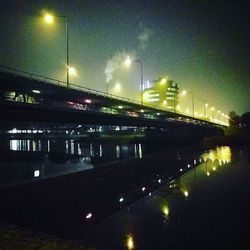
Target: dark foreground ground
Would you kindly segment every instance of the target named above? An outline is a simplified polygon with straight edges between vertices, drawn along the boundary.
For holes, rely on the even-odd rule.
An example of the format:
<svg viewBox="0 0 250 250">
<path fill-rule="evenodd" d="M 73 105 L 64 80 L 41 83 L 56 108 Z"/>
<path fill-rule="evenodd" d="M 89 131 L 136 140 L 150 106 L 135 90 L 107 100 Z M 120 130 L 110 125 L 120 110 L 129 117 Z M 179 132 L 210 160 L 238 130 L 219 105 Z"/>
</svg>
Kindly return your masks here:
<svg viewBox="0 0 250 250">
<path fill-rule="evenodd" d="M 0 250 L 33 250 L 35 249 L 46 250 L 97 250 L 100 248 L 89 247 L 85 247 L 82 243 L 70 241 L 62 240 L 58 239 L 54 237 L 25 229 L 15 225 L 11 225 L 1 224 L 0 227 Z"/>
</svg>

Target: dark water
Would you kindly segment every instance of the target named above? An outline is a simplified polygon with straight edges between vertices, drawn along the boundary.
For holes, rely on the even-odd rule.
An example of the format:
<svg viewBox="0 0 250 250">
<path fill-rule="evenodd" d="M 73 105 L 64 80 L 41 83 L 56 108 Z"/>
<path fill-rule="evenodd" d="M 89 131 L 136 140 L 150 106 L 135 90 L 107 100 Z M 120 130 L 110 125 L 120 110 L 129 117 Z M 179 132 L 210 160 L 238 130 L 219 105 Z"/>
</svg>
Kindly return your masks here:
<svg viewBox="0 0 250 250">
<path fill-rule="evenodd" d="M 64 238 L 81 240 L 104 249 L 225 249 L 231 247 L 235 249 L 248 249 L 250 213 L 250 193 L 249 148 L 240 148 L 218 147 L 210 150 L 206 150 L 194 147 L 173 149 L 153 149 L 147 145 L 135 144 L 107 143 L 90 143 L 75 141 L 56 140 L 52 141 L 17 141 L 11 140 L 2 144 L 0 165 L 1 187 L 1 221 L 18 224 L 31 229 L 48 233 Z"/>
</svg>

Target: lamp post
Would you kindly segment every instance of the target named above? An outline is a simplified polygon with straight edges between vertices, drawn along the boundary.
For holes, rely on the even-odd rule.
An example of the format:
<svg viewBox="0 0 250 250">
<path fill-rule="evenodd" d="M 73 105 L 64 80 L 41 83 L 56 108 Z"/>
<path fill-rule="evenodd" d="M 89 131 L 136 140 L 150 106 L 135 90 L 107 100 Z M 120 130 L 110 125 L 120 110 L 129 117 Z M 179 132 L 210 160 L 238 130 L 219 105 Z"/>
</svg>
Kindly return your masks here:
<svg viewBox="0 0 250 250">
<path fill-rule="evenodd" d="M 187 93 L 191 94 L 192 98 L 192 111 L 193 117 L 195 117 L 194 112 L 194 95 L 192 91 L 188 91 L 184 90 L 182 91 L 182 95 L 186 95 Z"/>
<path fill-rule="evenodd" d="M 199 98 L 200 101 L 203 101 L 203 109 L 204 115 L 204 119 L 206 119 L 206 109 L 208 105 L 205 100 L 206 99 Z"/>
<path fill-rule="evenodd" d="M 214 112 L 215 108 L 213 107 L 211 108 L 212 114 L 212 119 L 214 123 Z"/>
<path fill-rule="evenodd" d="M 131 60 L 128 56 L 124 63 L 127 67 L 128 66 L 132 63 L 134 62 L 135 63 L 139 63 L 140 65 L 140 70 L 141 74 L 140 77 L 141 81 L 140 82 L 140 96 L 142 106 L 143 104 L 143 62 L 140 60 Z"/>
<path fill-rule="evenodd" d="M 66 44 L 66 78 L 67 88 L 69 88 L 69 80 L 70 70 L 74 69 L 70 67 L 69 62 L 69 33 L 68 20 L 69 20 L 67 16 L 54 16 L 48 13 L 44 15 L 44 19 L 46 23 L 52 24 L 54 20 L 55 17 L 60 18 L 66 19 L 65 20 L 65 26 Z"/>
<path fill-rule="evenodd" d="M 216 111 L 218 112 L 218 123 L 220 123 L 220 119 L 221 111 L 220 110 Z"/>
</svg>

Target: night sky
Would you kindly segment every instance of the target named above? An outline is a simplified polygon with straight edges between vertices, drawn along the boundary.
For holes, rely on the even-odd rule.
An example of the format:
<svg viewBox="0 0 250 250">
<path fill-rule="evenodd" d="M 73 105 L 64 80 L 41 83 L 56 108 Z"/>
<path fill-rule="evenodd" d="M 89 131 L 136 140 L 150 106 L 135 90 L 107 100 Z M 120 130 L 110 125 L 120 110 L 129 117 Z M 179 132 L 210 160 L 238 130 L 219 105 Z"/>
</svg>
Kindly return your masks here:
<svg viewBox="0 0 250 250">
<path fill-rule="evenodd" d="M 44 24 L 41 15 L 44 11 L 48 11 L 58 16 L 67 16 L 69 20 L 70 64 L 77 69 L 78 75 L 70 79 L 72 83 L 106 92 L 107 80 L 110 93 L 114 93 L 114 86 L 118 81 L 123 88 L 116 94 L 130 98 L 137 98 L 140 84 L 140 65 L 135 63 L 128 68 L 124 66 L 123 62 L 128 55 L 134 59 L 142 60 L 144 65 L 144 86 L 147 87 L 147 80 L 153 80 L 162 77 L 167 77 L 177 82 L 181 90 L 186 89 L 194 92 L 196 112 L 202 112 L 202 103 L 199 98 L 205 99 L 208 104 L 226 113 L 233 110 L 240 114 L 250 111 L 249 99 L 250 89 L 249 73 L 250 63 L 250 14 L 249 7 L 242 1 L 202 1 L 198 0 L 160 1 L 155 0 L 133 1 L 102 1 L 92 0 L 86 1 L 74 0 L 48 1 L 26 0 L 2 0 L 0 4 L 1 11 L 0 24 L 0 51 L 1 65 L 66 81 L 65 69 L 66 57 L 65 26 L 65 19 L 61 18 L 56 19 L 53 25 Z M 181 109 L 191 108 L 191 96 L 181 97 L 180 103 Z"/>
</svg>

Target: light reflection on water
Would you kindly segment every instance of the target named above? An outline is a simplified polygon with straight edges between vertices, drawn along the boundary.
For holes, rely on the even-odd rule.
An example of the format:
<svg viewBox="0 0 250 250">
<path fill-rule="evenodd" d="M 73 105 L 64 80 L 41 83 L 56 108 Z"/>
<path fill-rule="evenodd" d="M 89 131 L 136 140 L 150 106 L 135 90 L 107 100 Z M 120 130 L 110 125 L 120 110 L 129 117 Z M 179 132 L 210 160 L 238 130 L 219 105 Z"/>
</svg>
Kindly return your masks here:
<svg viewBox="0 0 250 250">
<path fill-rule="evenodd" d="M 88 143 L 80 143 L 76 141 L 72 140 L 60 141 L 60 145 L 54 140 L 22 140 L 14 139 L 9 141 L 9 150 L 12 151 L 35 152 L 45 152 L 49 153 L 52 151 L 59 151 L 62 153 L 74 155 L 82 155 L 87 154 L 93 157 L 97 156 L 102 157 L 105 152 L 105 148 L 107 148 L 107 145 L 99 144 L 95 143 L 95 145 L 92 143 L 86 144 Z M 132 157 L 137 158 L 142 158 L 143 154 L 142 146 L 139 142 L 138 144 L 124 145 L 118 144 L 115 147 L 115 158 L 121 158 L 121 154 Z M 131 145 L 134 149 L 134 153 L 132 153 Z M 64 150 L 62 146 L 62 145 L 64 145 Z"/>
<path fill-rule="evenodd" d="M 0 186 L 17 185 L 22 183 L 71 173 L 79 171 L 90 170 L 102 164 L 119 160 L 134 158 L 142 158 L 142 144 L 129 144 L 127 145 L 121 144 L 82 142 L 75 140 L 57 140 L 50 139 L 44 140 L 26 139 L 12 139 L 5 142 L 4 152 L 5 158 L 3 160 L 0 154 Z M 23 172 L 19 171 L 23 168 Z"/>
<path fill-rule="evenodd" d="M 135 170 L 129 170 L 124 166 L 125 171 L 118 171 L 108 179 L 108 176 L 101 176 L 99 180 L 94 180 L 96 185 L 92 187 L 98 189 L 99 184 L 103 190 L 104 194 L 97 190 L 100 199 L 96 200 L 94 190 L 89 197 L 93 199 L 92 203 L 88 201 L 82 200 L 79 202 L 81 210 L 81 227 L 87 220 L 89 225 L 94 224 L 96 218 L 105 217 L 107 212 L 104 207 L 109 209 L 116 206 L 120 208 L 126 207 L 137 199 L 142 198 L 144 199 L 138 202 L 144 203 L 138 208 L 144 211 L 135 213 L 136 219 L 140 221 L 137 217 L 143 215 L 143 224 L 149 218 L 153 219 L 155 224 L 157 220 L 169 225 L 174 222 L 181 224 L 183 213 L 177 213 L 178 209 L 186 208 L 186 204 L 193 199 L 195 191 L 206 187 L 208 180 L 216 176 L 222 168 L 230 165 L 232 154 L 230 147 L 218 147 L 198 155 L 190 155 L 183 160 L 183 156 L 180 151 L 167 162 L 158 157 L 152 158 L 148 164 L 154 163 L 154 167 L 150 168 L 135 168 L 143 171 L 137 175 Z M 74 161 L 67 159 L 66 163 L 56 165 L 56 168 L 63 168 L 67 165 L 68 170 L 74 164 L 79 166 L 79 170 L 84 165 L 86 169 L 94 168 L 93 157 L 102 161 L 108 155 L 109 159 L 128 159 L 125 157 L 141 158 L 143 149 L 141 144 L 124 145 L 120 144 L 107 145 L 98 143 L 83 144 L 79 142 L 66 141 L 61 145 L 65 150 L 65 155 L 72 155 L 72 148 L 74 148 L 74 157 Z M 129 210 L 123 211 L 126 215 L 126 224 L 119 223 L 120 230 L 124 226 L 122 235 L 117 236 L 115 229 L 111 230 L 112 235 L 102 240 L 120 240 L 119 244 L 128 249 L 137 249 L 137 245 L 142 245 L 139 239 L 143 239 L 136 234 L 139 233 L 133 229 L 137 227 L 135 218 L 129 219 L 134 209 L 130 207 Z M 46 169 L 45 165 L 32 169 L 33 178 L 39 178 L 45 175 Z M 90 233 L 91 237 L 95 240 L 99 239 L 101 235 L 105 235 L 97 225 Z M 175 170 L 168 168 L 172 159 L 177 160 L 173 166 Z M 41 142 L 39 147 L 46 151 L 43 146 L 49 144 Z M 53 141 L 50 141 L 50 152 L 53 152 Z M 143 173 L 147 171 L 147 178 L 143 179 Z M 110 227 L 105 224 L 104 225 L 104 232 Z M 162 171 L 156 172 L 158 166 Z M 13 150 L 20 146 L 16 145 Z M 136 204 L 132 205 L 137 209 Z M 155 192 L 156 188 L 159 191 Z M 105 201 L 100 200 L 105 198 Z M 68 144 L 68 151 L 66 146 Z M 100 183 L 103 183 L 102 187 Z"/>
<path fill-rule="evenodd" d="M 118 225 L 126 231 L 121 231 L 125 235 L 130 236 L 130 240 L 137 238 L 137 244 L 145 249 L 165 249 L 164 244 L 159 247 L 159 244 L 155 244 L 155 248 L 152 245 L 153 239 L 150 243 L 152 248 L 147 248 L 147 237 L 140 235 L 141 231 L 144 232 L 144 227 L 150 228 L 150 231 L 156 230 L 156 231 L 161 232 L 162 228 L 160 221 L 169 226 L 177 224 L 179 228 L 185 217 L 188 210 L 188 204 L 192 198 L 194 192 L 206 188 L 208 177 L 206 173 L 210 171 L 210 178 L 215 177 L 222 168 L 229 166 L 232 157 L 231 148 L 226 146 L 222 147 L 218 147 L 205 153 L 201 154 L 200 159 L 203 160 L 199 163 L 195 158 L 192 162 L 194 163 L 192 170 L 185 171 L 192 166 L 189 163 L 186 168 L 183 168 L 184 174 L 174 180 L 170 181 L 167 185 L 163 185 L 161 189 L 160 189 L 152 195 L 145 196 L 145 200 L 139 201 L 138 205 L 133 205 L 128 211 L 130 212 L 125 211 L 118 215 L 117 221 L 121 221 L 123 217 L 126 218 L 125 227 L 122 223 Z M 103 227 L 111 227 L 112 231 L 112 223 L 117 220 L 113 219 L 113 222 L 111 219 L 111 224 L 105 223 L 95 227 L 89 232 L 93 233 L 96 229 L 96 235 L 100 236 L 102 232 Z M 152 238 L 158 237 L 158 233 L 151 233 Z M 161 240 L 167 239 L 166 236 L 170 237 L 166 231 L 165 238 L 163 235 Z M 137 219 L 142 223 L 138 229 Z M 126 245 L 129 250 L 129 236 Z M 123 240 L 123 235 L 117 236 L 119 237 L 114 236 L 117 240 L 120 236 Z M 143 215 L 143 221 L 137 217 Z M 195 214 L 195 210 L 190 212 Z M 129 232 L 133 231 L 133 235 L 134 236 Z M 177 212 L 177 210 L 181 210 L 181 212 Z M 150 217 L 150 221 L 146 219 Z M 158 228 L 154 228 L 157 224 Z M 158 223 L 155 221 L 159 219 Z M 138 231 L 134 230 L 136 227 Z M 100 242 L 107 242 L 105 240 Z M 120 243 L 122 245 L 122 239 Z"/>
</svg>

